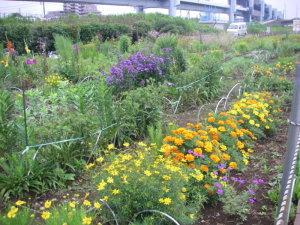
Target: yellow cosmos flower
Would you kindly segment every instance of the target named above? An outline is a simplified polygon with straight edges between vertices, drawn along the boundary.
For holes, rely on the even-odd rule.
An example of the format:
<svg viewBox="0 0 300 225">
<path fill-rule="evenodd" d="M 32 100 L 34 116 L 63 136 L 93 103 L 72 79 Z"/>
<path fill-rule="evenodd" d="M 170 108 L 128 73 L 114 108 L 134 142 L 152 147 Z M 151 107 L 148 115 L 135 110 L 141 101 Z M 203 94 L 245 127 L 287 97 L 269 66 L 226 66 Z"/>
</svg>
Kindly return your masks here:
<svg viewBox="0 0 300 225">
<path fill-rule="evenodd" d="M 98 185 L 97 188 L 98 191 L 104 190 L 107 184 L 103 179 Z"/>
<path fill-rule="evenodd" d="M 7 217 L 10 218 L 14 218 L 15 217 L 17 212 L 18 212 L 18 208 L 14 206 L 12 206 L 10 210 L 7 214 Z"/>
<path fill-rule="evenodd" d="M 99 157 L 95 160 L 100 163 L 104 161 L 104 158 L 103 157 Z"/>
<path fill-rule="evenodd" d="M 44 206 L 46 209 L 50 208 L 52 203 L 52 201 L 48 200 L 46 202 L 45 200 Z"/>
<path fill-rule="evenodd" d="M 115 147 L 114 144 L 109 144 L 107 147 L 108 150 L 112 150 L 116 148 Z"/>
<path fill-rule="evenodd" d="M 82 224 L 85 225 L 90 225 L 92 222 L 92 218 L 91 217 L 87 217 L 85 216 L 82 220 Z"/>
<path fill-rule="evenodd" d="M 15 204 L 15 205 L 20 206 L 24 204 L 26 204 L 26 202 L 21 200 L 18 200 Z"/>
<path fill-rule="evenodd" d="M 43 211 L 41 215 L 42 219 L 46 220 L 50 218 L 51 213 L 48 211 Z"/>
<path fill-rule="evenodd" d="M 107 179 L 107 183 L 108 183 L 112 184 L 114 181 L 115 180 L 111 177 L 108 177 Z"/>
<path fill-rule="evenodd" d="M 90 201 L 85 199 L 83 202 L 83 205 L 86 206 L 91 206 L 91 202 Z"/>
<path fill-rule="evenodd" d="M 126 142 L 124 143 L 123 144 L 124 147 L 129 147 L 131 145 L 127 142 Z"/>
<path fill-rule="evenodd" d="M 163 178 L 166 182 L 167 181 L 171 180 L 171 177 L 167 175 L 164 175 Z"/>
<path fill-rule="evenodd" d="M 144 173 L 146 176 L 151 176 L 152 174 L 149 170 L 145 170 Z"/>
<path fill-rule="evenodd" d="M 117 195 L 120 194 L 120 190 L 118 189 L 113 189 L 112 192 L 113 195 Z"/>
<path fill-rule="evenodd" d="M 159 199 L 159 203 L 166 205 L 170 205 L 172 203 L 172 199 L 168 197 L 166 198 L 161 198 Z"/>
<path fill-rule="evenodd" d="M 70 201 L 72 202 L 69 202 L 68 206 L 69 204 L 69 207 L 74 208 L 76 207 L 76 202 L 74 201 Z"/>
<path fill-rule="evenodd" d="M 95 202 L 94 204 L 94 208 L 98 209 L 101 208 L 101 204 L 99 202 Z"/>
<path fill-rule="evenodd" d="M 249 124 L 254 125 L 255 123 L 255 121 L 253 120 L 249 120 Z"/>
<path fill-rule="evenodd" d="M 94 166 L 96 164 L 92 163 L 90 163 L 85 166 L 86 170 L 88 170 Z"/>
</svg>

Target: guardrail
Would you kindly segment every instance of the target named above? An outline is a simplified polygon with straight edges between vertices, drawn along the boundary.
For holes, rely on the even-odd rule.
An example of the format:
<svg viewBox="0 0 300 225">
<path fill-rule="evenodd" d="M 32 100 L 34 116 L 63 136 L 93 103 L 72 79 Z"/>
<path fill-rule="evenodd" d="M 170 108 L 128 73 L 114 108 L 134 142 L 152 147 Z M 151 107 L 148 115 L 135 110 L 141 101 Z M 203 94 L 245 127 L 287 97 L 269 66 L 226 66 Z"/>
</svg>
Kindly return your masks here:
<svg viewBox="0 0 300 225">
<path fill-rule="evenodd" d="M 281 187 L 279 203 L 277 211 L 277 217 L 274 225 L 287 225 L 289 220 L 289 215 L 295 182 L 296 178 L 295 174 L 298 155 L 300 147 L 300 86 L 300 62 L 297 63 L 295 86 L 294 87 L 294 93 L 293 102 L 292 102 L 290 119 L 288 120 L 289 124 L 288 139 L 288 147 L 285 158 L 284 169 L 281 183 Z"/>
</svg>

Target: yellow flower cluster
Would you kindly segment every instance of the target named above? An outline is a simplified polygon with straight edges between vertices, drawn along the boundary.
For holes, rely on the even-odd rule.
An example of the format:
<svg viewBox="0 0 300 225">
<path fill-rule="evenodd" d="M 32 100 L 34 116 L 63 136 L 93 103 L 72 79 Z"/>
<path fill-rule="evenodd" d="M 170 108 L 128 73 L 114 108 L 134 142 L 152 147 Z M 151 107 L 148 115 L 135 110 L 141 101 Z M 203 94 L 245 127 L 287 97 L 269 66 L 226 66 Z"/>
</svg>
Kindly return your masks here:
<svg viewBox="0 0 300 225">
<path fill-rule="evenodd" d="M 54 74 L 47 76 L 45 79 L 46 84 L 50 86 L 55 87 L 59 85 L 63 80 L 58 74 Z"/>
<path fill-rule="evenodd" d="M 253 73 L 256 76 L 269 76 L 273 75 L 273 71 L 271 67 L 264 67 L 260 65 L 257 64 L 252 67 Z"/>
<path fill-rule="evenodd" d="M 278 62 L 275 66 L 276 69 L 281 72 L 285 74 L 287 74 L 295 70 L 295 64 L 292 62 Z"/>
</svg>

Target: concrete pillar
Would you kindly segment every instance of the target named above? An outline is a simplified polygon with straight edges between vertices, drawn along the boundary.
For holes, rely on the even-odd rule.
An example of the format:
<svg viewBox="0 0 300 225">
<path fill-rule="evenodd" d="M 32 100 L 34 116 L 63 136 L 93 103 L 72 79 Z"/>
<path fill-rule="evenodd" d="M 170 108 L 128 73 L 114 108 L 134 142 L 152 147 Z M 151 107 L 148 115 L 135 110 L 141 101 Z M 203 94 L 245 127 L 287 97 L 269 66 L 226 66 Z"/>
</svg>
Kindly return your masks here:
<svg viewBox="0 0 300 225">
<path fill-rule="evenodd" d="M 175 0 L 169 0 L 169 16 L 176 16 L 176 5 Z"/>
<path fill-rule="evenodd" d="M 262 0 L 260 2 L 260 12 L 261 10 L 260 15 L 260 22 L 264 21 L 265 11 L 265 2 L 266 1 Z"/>
<path fill-rule="evenodd" d="M 272 18 L 272 14 L 273 10 L 272 9 L 272 5 L 268 5 L 268 20 L 271 20 Z"/>
<path fill-rule="evenodd" d="M 274 9 L 273 12 L 273 19 L 277 20 L 278 18 L 278 13 L 277 9 Z"/>
<path fill-rule="evenodd" d="M 230 3 L 230 8 L 229 17 L 229 21 L 230 23 L 234 22 L 235 18 L 236 6 L 236 0 L 231 0 Z"/>
<path fill-rule="evenodd" d="M 249 0 L 249 6 L 248 17 L 248 21 L 246 22 L 252 22 L 252 16 L 254 8 L 254 0 Z"/>
<path fill-rule="evenodd" d="M 136 6 L 135 9 L 136 13 L 144 13 L 144 6 L 142 5 L 138 6 Z"/>
</svg>

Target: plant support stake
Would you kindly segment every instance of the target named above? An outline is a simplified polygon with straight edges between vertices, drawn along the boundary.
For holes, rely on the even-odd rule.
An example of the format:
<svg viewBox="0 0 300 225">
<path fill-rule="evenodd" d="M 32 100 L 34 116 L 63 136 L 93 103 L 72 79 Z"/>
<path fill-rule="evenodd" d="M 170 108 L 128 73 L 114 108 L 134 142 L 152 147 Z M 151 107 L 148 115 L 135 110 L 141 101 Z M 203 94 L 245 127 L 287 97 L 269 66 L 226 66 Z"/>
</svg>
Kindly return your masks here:
<svg viewBox="0 0 300 225">
<path fill-rule="evenodd" d="M 24 134 L 25 142 L 25 146 L 28 146 L 28 132 L 27 123 L 26 108 L 25 90 L 23 89 L 22 88 L 22 93 L 23 105 L 23 109 L 24 125 Z"/>
</svg>

